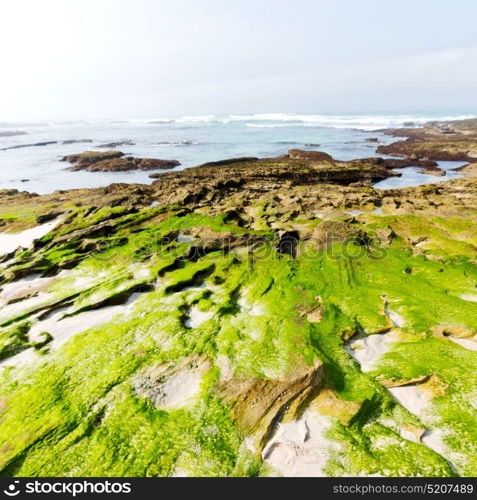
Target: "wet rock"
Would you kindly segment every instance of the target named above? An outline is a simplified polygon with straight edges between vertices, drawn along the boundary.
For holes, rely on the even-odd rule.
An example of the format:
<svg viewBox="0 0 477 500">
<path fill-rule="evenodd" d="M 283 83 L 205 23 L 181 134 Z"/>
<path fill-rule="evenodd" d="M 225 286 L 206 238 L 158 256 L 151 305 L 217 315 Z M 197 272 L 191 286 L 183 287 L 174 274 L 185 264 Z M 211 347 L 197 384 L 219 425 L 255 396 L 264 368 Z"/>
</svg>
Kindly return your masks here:
<svg viewBox="0 0 477 500">
<path fill-rule="evenodd" d="M 27 133 L 23 131 L 0 131 L 0 137 L 11 137 L 15 136 L 26 135 Z"/>
<path fill-rule="evenodd" d="M 0 150 L 8 150 L 25 148 L 34 147 L 42 147 L 54 144 L 58 144 L 58 141 L 46 141 L 44 142 L 40 142 L 28 144 L 18 145 L 1 148 Z"/>
<path fill-rule="evenodd" d="M 83 170 L 93 172 L 118 172 L 136 170 L 145 170 L 170 169 L 181 164 L 175 160 L 167 160 L 143 158 L 137 158 L 130 156 L 125 157 L 123 152 L 112 150 L 111 151 L 99 152 L 94 151 L 73 155 L 69 155 L 63 158 L 62 161 L 67 161 L 75 164 L 67 170 L 76 171 Z"/>
<path fill-rule="evenodd" d="M 297 149 L 293 149 L 288 151 L 288 157 L 291 159 L 303 160 L 322 161 L 326 161 L 328 160 L 333 161 L 333 158 L 328 154 L 323 152 L 317 151 L 306 151 Z"/>
<path fill-rule="evenodd" d="M 115 148 L 119 146 L 128 145 L 135 145 L 135 143 L 133 141 L 129 140 L 125 140 L 121 141 L 106 143 L 98 145 L 99 148 Z"/>
<path fill-rule="evenodd" d="M 471 161 L 477 157 L 477 119 L 442 122 L 431 122 L 422 127 L 405 129 L 386 129 L 382 132 L 390 135 L 408 138 L 407 139 L 378 147 L 378 153 L 415 158 L 426 158 L 437 161 Z"/>
<path fill-rule="evenodd" d="M 272 432 L 275 425 L 287 415 L 287 418 L 292 418 L 307 399 L 314 395 L 321 385 L 323 377 L 323 365 L 319 360 L 315 360 L 312 366 L 300 365 L 294 372 L 284 379 L 277 380 L 254 377 L 235 377 L 220 384 L 218 388 L 218 392 L 225 402 L 231 405 L 231 412 L 234 419 L 241 428 L 255 434 L 258 446 L 262 448 Z"/>
<path fill-rule="evenodd" d="M 91 151 L 81 153 L 68 155 L 62 158 L 61 161 L 77 164 L 78 167 L 91 165 L 100 161 L 105 160 L 120 158 L 124 156 L 123 152 L 111 150 L 103 152 Z"/>
<path fill-rule="evenodd" d="M 238 157 L 240 158 L 235 158 L 216 161 L 204 163 L 205 164 L 200 165 L 200 167 L 215 167 L 220 166 L 231 165 L 239 163 L 248 163 L 260 160 L 256 157 Z"/>
<path fill-rule="evenodd" d="M 461 167 L 454 169 L 458 172 L 468 177 L 477 177 L 477 163 L 473 163 L 471 164 L 465 165 Z"/>
<path fill-rule="evenodd" d="M 62 144 L 65 145 L 75 144 L 86 143 L 91 143 L 94 141 L 90 139 L 69 139 L 71 140 L 66 140 L 62 141 Z"/>
</svg>

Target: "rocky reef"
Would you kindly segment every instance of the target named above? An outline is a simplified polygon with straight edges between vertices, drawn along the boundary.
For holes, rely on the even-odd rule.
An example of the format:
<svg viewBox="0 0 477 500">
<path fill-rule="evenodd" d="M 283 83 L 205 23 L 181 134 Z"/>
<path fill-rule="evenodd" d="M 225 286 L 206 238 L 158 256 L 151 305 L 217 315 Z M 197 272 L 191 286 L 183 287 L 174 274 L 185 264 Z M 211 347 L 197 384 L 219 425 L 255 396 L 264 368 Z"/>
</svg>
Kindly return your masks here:
<svg viewBox="0 0 477 500">
<path fill-rule="evenodd" d="M 137 158 L 130 156 L 125 156 L 123 152 L 112 150 L 107 151 L 90 151 L 78 154 L 74 154 L 63 157 L 62 160 L 74 164 L 73 166 L 68 168 L 68 170 L 75 171 L 83 170 L 93 172 L 119 172 L 135 170 L 144 170 L 171 169 L 181 164 L 176 160 L 167 160 L 147 158 Z"/>
<path fill-rule="evenodd" d="M 160 175 L 152 185 L 117 184 L 98 189 L 63 191 L 41 196 L 14 190 L 0 190 L 0 247 L 7 236 L 21 243 L 0 257 L 0 471 L 6 476 L 249 476 L 294 475 L 468 476 L 477 474 L 477 415 L 474 377 L 477 358 L 477 178 L 469 176 L 436 184 L 384 191 L 371 188 L 374 182 L 394 175 L 395 162 L 376 158 L 339 162 L 324 153 L 291 152 L 284 157 L 272 159 L 243 158 Z M 100 162 L 120 161 L 118 153 L 103 152 Z M 87 157 L 68 159 L 94 166 Z"/>
<path fill-rule="evenodd" d="M 477 157 L 477 118 L 468 120 L 441 122 L 432 122 L 422 127 L 416 128 L 387 129 L 383 131 L 389 135 L 408 138 L 386 146 L 382 145 L 377 148 L 377 153 L 402 156 L 412 159 L 426 159 L 438 161 L 474 161 Z"/>
</svg>

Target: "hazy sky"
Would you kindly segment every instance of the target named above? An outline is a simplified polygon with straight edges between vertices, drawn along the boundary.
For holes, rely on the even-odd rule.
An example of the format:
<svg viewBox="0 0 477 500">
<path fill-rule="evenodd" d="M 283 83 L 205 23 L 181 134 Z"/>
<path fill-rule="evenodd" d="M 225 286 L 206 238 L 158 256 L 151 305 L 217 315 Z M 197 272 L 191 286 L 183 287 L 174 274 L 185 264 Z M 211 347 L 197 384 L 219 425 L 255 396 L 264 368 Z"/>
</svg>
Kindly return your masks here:
<svg viewBox="0 0 477 500">
<path fill-rule="evenodd" d="M 213 114 L 275 112 L 303 112 L 326 113 L 403 111 L 477 111 L 477 0 L 402 0 L 395 2 L 379 0 L 24 0 L 0 0 L 0 120 L 161 117 L 182 114 Z"/>
</svg>

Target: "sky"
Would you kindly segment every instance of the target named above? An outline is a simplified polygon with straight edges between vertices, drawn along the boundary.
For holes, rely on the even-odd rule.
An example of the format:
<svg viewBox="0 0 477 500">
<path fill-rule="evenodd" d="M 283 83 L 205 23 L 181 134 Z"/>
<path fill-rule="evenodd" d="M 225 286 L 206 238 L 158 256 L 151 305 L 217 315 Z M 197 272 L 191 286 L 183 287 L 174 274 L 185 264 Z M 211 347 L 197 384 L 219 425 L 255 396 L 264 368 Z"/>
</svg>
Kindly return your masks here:
<svg viewBox="0 0 477 500">
<path fill-rule="evenodd" d="M 0 0 L 0 121 L 153 118 L 187 115 L 284 112 L 313 113 L 347 113 L 477 111 L 477 2 L 473 0 L 401 0 L 397 2 L 373 0 Z"/>
</svg>

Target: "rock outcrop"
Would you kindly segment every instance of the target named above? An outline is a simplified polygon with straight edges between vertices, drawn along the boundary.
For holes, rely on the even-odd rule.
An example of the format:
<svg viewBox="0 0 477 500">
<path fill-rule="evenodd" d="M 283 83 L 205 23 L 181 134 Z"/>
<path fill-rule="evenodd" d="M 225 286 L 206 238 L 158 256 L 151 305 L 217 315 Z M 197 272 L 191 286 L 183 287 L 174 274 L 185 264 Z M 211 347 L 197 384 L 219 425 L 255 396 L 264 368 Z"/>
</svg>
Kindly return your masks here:
<svg viewBox="0 0 477 500">
<path fill-rule="evenodd" d="M 146 170 L 171 169 L 181 164 L 178 161 L 146 158 L 137 158 L 130 156 L 126 156 L 120 151 L 111 150 L 111 151 L 100 152 L 94 151 L 65 156 L 62 160 L 75 164 L 67 170 L 76 171 L 83 170 L 93 172 L 118 172 L 136 170 Z"/>
<path fill-rule="evenodd" d="M 441 122 L 432 122 L 420 128 L 386 129 L 384 133 L 395 136 L 408 138 L 388 145 L 382 145 L 377 148 L 377 153 L 402 156 L 412 159 L 426 159 L 438 161 L 471 161 L 477 158 L 477 120 L 472 120 Z"/>
</svg>

